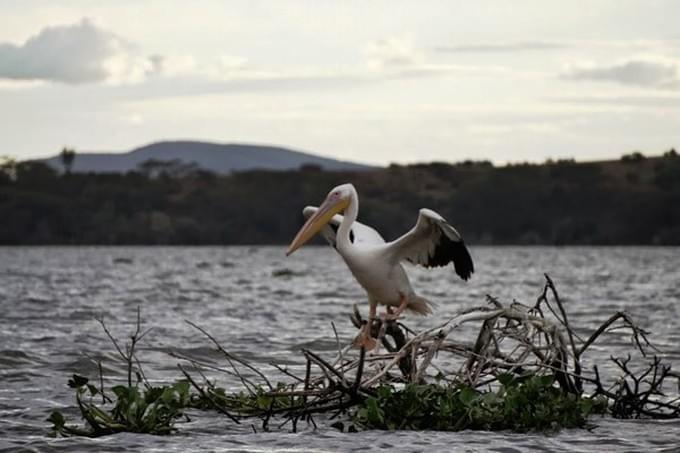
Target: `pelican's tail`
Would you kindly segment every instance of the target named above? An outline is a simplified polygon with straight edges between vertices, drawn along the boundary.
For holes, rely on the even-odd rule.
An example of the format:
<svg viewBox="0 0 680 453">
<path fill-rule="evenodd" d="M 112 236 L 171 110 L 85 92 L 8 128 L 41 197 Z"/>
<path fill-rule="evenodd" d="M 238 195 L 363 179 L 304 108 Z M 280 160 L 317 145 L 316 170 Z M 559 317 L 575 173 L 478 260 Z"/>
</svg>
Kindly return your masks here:
<svg viewBox="0 0 680 453">
<path fill-rule="evenodd" d="M 419 296 L 415 296 L 408 301 L 407 309 L 417 314 L 424 316 L 428 315 L 432 313 L 432 309 L 433 303 L 428 300 L 424 298 Z"/>
</svg>

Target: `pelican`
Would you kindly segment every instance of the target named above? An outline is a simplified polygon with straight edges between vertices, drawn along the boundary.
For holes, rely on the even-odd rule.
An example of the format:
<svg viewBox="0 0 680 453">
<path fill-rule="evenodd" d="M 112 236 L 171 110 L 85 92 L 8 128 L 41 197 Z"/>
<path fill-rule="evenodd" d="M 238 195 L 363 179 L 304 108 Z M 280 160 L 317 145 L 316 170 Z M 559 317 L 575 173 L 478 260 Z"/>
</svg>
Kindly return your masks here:
<svg viewBox="0 0 680 453">
<path fill-rule="evenodd" d="M 376 341 L 371 336 L 370 322 L 376 318 L 377 304 L 387 305 L 387 312 L 381 316 L 384 320 L 396 319 L 407 309 L 419 315 L 431 314 L 431 303 L 414 292 L 402 263 L 406 261 L 426 267 L 440 267 L 453 262 L 455 271 L 463 280 L 468 280 L 474 270 L 472 260 L 460 234 L 442 216 L 429 209 L 421 209 L 415 226 L 409 231 L 394 241 L 386 242 L 376 230 L 357 221 L 359 202 L 357 191 L 352 184 L 346 183 L 333 188 L 319 207 L 307 206 L 302 213 L 307 219 L 291 243 L 286 253 L 288 257 L 320 231 L 325 238 L 338 252 L 355 278 L 367 293 L 369 302 L 369 321 L 355 340 L 354 345 L 371 350 L 376 346 Z"/>
</svg>

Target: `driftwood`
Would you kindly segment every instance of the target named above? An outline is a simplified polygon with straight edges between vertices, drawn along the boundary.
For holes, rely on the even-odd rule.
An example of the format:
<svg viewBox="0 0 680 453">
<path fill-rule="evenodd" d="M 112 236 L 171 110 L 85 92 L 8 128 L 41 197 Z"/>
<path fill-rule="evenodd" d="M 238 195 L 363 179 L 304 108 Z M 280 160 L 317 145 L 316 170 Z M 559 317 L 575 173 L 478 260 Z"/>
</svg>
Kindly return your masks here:
<svg viewBox="0 0 680 453">
<path fill-rule="evenodd" d="M 622 418 L 652 417 L 657 418 L 680 417 L 680 398 L 672 398 L 664 394 L 666 380 L 680 378 L 657 355 L 648 356 L 657 351 L 648 340 L 648 332 L 637 326 L 629 315 L 623 312 L 615 313 L 589 335 L 582 338 L 571 325 L 564 305 L 552 280 L 545 274 L 546 282 L 534 305 L 526 305 L 515 302 L 507 305 L 488 295 L 486 305 L 464 310 L 432 328 L 416 333 L 395 321 L 372 320 L 371 329 L 381 347 L 369 353 L 341 345 L 333 324 L 338 350 L 334 357 L 325 357 L 306 349 L 301 351 L 305 370 L 303 375 L 276 364 L 271 364 L 287 383 L 274 385 L 272 377 L 229 352 L 202 327 L 189 323 L 205 335 L 225 357 L 228 367 L 180 355 L 201 378 L 192 377 L 188 367 L 180 369 L 210 405 L 234 420 L 260 418 L 264 430 L 268 429 L 272 420 L 279 420 L 279 428 L 289 423 L 295 431 L 300 419 L 316 426 L 313 416 L 324 413 L 331 421 L 375 393 L 378 387 L 385 384 L 420 384 L 434 382 L 455 385 L 462 384 L 477 389 L 497 387 L 500 375 L 552 375 L 564 394 L 606 398 L 612 416 Z M 623 329 L 631 335 L 631 352 L 641 359 L 634 363 L 630 356 L 609 358 L 619 373 L 608 381 L 602 377 L 597 365 L 587 369 L 582 362 L 588 351 L 603 335 Z M 243 390 L 243 398 L 226 395 L 202 374 L 201 368 L 220 372 L 239 381 Z M 480 326 L 474 342 L 461 341 L 454 336 L 461 326 L 473 323 Z M 364 322 L 355 306 L 351 321 L 359 330 Z"/>
</svg>

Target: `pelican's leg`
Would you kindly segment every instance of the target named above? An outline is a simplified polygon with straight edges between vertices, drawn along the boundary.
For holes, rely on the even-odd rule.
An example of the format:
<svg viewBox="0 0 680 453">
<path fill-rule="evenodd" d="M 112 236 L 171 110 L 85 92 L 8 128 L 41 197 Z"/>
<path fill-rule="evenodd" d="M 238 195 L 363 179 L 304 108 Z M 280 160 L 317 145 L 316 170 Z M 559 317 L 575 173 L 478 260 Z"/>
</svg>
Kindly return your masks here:
<svg viewBox="0 0 680 453">
<path fill-rule="evenodd" d="M 389 306 L 385 314 L 380 315 L 383 322 L 389 321 L 396 320 L 407 307 L 408 303 L 408 299 L 405 294 L 399 292 L 400 299 L 400 303 L 398 307 L 397 307 L 395 311 L 391 311 Z"/>
<path fill-rule="evenodd" d="M 376 319 L 377 307 L 377 302 L 376 302 L 372 300 L 369 303 L 369 323 Z"/>
<path fill-rule="evenodd" d="M 359 335 L 355 338 L 353 342 L 353 346 L 358 347 L 363 347 L 368 351 L 372 350 L 376 347 L 377 343 L 375 339 L 371 335 L 373 320 L 376 319 L 377 305 L 377 301 L 369 300 L 369 314 L 368 321 L 364 325 Z"/>
</svg>

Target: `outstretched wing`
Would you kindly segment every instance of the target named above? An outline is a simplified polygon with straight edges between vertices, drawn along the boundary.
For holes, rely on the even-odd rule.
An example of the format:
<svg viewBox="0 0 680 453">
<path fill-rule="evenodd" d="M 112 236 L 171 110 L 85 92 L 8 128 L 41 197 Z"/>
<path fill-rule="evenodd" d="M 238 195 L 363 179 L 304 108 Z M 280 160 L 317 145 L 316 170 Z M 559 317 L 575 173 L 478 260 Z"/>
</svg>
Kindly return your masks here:
<svg viewBox="0 0 680 453">
<path fill-rule="evenodd" d="M 356 244 L 382 244 L 386 242 L 377 231 L 370 227 L 355 220 L 351 227 L 350 234 L 350 241 Z M 336 237 L 337 231 L 343 219 L 342 215 L 336 214 L 326 226 L 322 227 L 321 232 L 323 236 L 331 246 L 336 247 Z M 303 216 L 307 219 L 313 215 L 319 209 L 314 206 L 308 206 L 303 209 Z"/>
<path fill-rule="evenodd" d="M 427 267 L 435 267 L 444 266 L 451 262 L 454 263 L 455 271 L 462 279 L 467 280 L 474 271 L 473 262 L 461 236 L 456 229 L 437 213 L 428 209 L 421 209 L 416 225 L 408 232 L 394 241 L 387 244 L 389 250 L 393 258 L 399 261 L 404 260 Z"/>
</svg>

